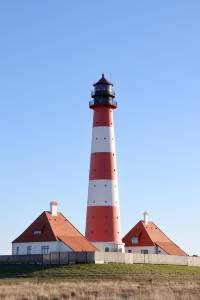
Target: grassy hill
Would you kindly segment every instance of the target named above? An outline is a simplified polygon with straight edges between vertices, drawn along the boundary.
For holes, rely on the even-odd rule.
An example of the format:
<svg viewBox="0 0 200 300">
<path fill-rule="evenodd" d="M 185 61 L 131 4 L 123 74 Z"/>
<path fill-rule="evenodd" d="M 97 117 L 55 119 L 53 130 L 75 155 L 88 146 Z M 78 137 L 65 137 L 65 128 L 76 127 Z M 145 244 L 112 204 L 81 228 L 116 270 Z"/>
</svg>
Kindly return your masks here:
<svg viewBox="0 0 200 300">
<path fill-rule="evenodd" d="M 134 265 L 126 264 L 106 264 L 102 265 L 88 264 L 74 264 L 76 265 L 56 266 L 25 265 L 0 265 L 0 278 L 3 279 L 12 277 L 13 278 L 33 278 L 35 277 L 43 279 L 54 278 L 60 279 L 65 278 L 77 278 L 102 279 L 116 278 L 120 279 L 126 277 L 131 279 L 134 278 L 141 279 L 143 280 L 150 277 L 155 278 L 157 277 L 162 278 L 170 278 L 177 277 L 175 278 L 191 277 L 200 279 L 200 268 L 198 267 L 177 266 L 171 265 L 154 265 L 132 264 Z"/>
<path fill-rule="evenodd" d="M 139 265 L 111 264 L 100 265 L 88 264 L 75 264 L 77 265 L 57 266 L 21 265 L 0 265 L 0 299 L 22 299 L 26 300 L 33 299 L 45 300 L 72 299 L 145 299 L 151 300 L 162 299 L 181 299 L 179 300 L 200 299 L 200 268 L 196 267 L 161 265 Z"/>
</svg>

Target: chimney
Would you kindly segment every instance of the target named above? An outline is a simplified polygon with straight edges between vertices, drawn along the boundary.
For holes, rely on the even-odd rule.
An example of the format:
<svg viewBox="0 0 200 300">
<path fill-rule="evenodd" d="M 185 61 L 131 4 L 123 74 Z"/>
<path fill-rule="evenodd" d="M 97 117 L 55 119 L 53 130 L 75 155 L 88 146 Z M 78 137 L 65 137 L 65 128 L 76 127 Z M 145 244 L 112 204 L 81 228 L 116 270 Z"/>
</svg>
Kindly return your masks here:
<svg viewBox="0 0 200 300">
<path fill-rule="evenodd" d="M 148 212 L 144 212 L 143 214 L 144 218 L 144 224 L 147 225 L 148 225 L 149 219 L 148 221 L 149 216 Z"/>
<path fill-rule="evenodd" d="M 58 203 L 55 201 L 51 201 L 50 204 L 50 212 L 52 216 L 56 217 L 58 214 L 58 207 L 57 209 Z"/>
</svg>

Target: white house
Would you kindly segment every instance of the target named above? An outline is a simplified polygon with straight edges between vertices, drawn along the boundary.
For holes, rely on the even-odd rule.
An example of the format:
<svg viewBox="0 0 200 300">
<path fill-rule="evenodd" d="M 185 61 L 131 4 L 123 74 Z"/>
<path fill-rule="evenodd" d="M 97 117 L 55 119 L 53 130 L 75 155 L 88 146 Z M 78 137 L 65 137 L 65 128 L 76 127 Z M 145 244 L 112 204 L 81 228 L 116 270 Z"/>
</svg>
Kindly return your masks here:
<svg viewBox="0 0 200 300">
<path fill-rule="evenodd" d="M 172 255 L 185 256 L 187 255 L 182 249 L 166 236 L 166 234 L 161 231 L 156 224 L 148 220 L 148 214 L 146 211 L 144 214 L 144 219 L 139 221 L 123 238 L 122 240 L 125 244 L 125 252 L 133 253 L 152 254 L 161 254 Z"/>
<path fill-rule="evenodd" d="M 76 228 L 66 219 L 62 213 L 58 212 L 56 200 L 50 203 L 50 211 L 44 211 L 23 233 L 12 242 L 12 255 L 47 254 L 51 252 L 80 251 L 95 251 L 97 250 Z"/>
</svg>

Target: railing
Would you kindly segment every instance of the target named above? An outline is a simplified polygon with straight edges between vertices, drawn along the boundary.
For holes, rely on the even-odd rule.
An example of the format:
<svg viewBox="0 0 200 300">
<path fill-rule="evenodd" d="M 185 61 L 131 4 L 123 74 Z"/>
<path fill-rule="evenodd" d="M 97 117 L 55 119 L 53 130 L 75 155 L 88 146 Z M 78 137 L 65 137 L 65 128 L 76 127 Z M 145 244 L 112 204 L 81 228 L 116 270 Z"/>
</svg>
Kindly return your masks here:
<svg viewBox="0 0 200 300">
<path fill-rule="evenodd" d="M 16 256 L 8 255 L 0 255 L 0 268 L 2 264 L 28 264 L 59 265 L 81 263 L 97 263 L 95 264 L 103 263 L 114 263 L 137 264 L 154 264 L 191 266 L 196 266 L 200 267 L 200 257 L 182 256 L 169 255 L 159 254 L 146 254 L 130 253 L 108 252 L 54 252 L 45 255 L 41 254 L 31 255 L 14 255 Z"/>
<path fill-rule="evenodd" d="M 117 107 L 117 101 L 116 101 L 112 99 L 100 99 L 98 100 L 94 99 L 96 100 L 91 100 L 89 103 L 89 107 L 93 107 L 95 105 L 110 105 L 116 107 Z"/>
<path fill-rule="evenodd" d="M 0 255 L 0 266 L 3 264 L 27 264 L 54 265 L 74 264 L 77 263 L 95 263 L 95 256 L 94 252 L 52 252 L 48 254 L 43 254 L 21 255 Z"/>
</svg>

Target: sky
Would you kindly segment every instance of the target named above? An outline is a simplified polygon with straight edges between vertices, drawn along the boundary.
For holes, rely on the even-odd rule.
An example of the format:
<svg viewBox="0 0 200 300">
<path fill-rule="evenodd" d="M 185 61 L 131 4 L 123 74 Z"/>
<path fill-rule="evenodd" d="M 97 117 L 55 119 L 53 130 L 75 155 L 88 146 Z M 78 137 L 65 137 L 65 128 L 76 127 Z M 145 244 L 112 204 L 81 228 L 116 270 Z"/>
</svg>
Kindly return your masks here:
<svg viewBox="0 0 200 300">
<path fill-rule="evenodd" d="M 55 198 L 58 202 L 60 211 L 84 234 L 85 224 L 92 124 L 92 112 L 88 107 L 92 85 L 103 73 L 114 85 L 119 108 L 114 112 L 122 229 L 123 236 L 141 219 L 144 211 L 148 211 L 150 220 L 154 221 L 165 233 L 188 253 L 200 255 L 199 227 L 200 195 L 200 120 L 199 116 L 200 108 L 200 32 L 200 1 L 172 0 L 165 1 L 155 0 L 130 0 L 118 1 L 110 0 L 60 1 L 44 0 L 8 0 L 0 2 L 0 194 L 1 215 L 0 220 L 0 254 L 11 254 L 11 241 L 24 231 L 42 211 L 49 210 L 49 202 Z"/>
</svg>

